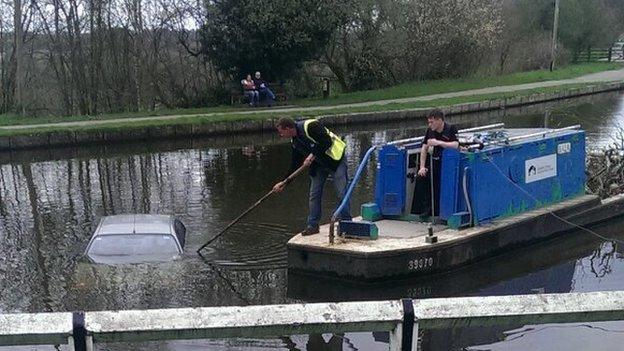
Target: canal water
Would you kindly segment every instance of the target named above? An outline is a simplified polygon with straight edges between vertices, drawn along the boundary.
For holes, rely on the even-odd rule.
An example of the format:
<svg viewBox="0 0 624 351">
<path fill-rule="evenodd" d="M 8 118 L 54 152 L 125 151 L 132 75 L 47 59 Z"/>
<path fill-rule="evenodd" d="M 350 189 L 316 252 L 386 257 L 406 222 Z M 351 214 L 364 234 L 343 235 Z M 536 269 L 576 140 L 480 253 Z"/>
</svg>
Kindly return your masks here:
<svg viewBox="0 0 624 351">
<path fill-rule="evenodd" d="M 328 280 L 287 273 L 285 243 L 303 227 L 307 210 L 307 177 L 302 176 L 280 194 L 272 197 L 211 245 L 202 259 L 194 251 L 263 195 L 286 174 L 290 158 L 290 145 L 272 132 L 201 139 L 21 151 L 0 154 L 0 313 L 130 309 L 271 304 L 385 299 L 624 290 L 623 249 L 614 241 L 605 241 L 584 232 L 574 232 L 548 242 L 516 251 L 437 277 L 369 284 Z M 516 326 L 423 331 L 422 344 L 425 350 L 554 350 L 619 349 L 624 339 L 624 323 L 606 323 Z M 152 213 L 175 214 L 188 228 L 184 257 L 174 262 L 112 266 L 90 264 L 81 256 L 101 216 L 124 213 Z M 461 128 L 503 122 L 509 127 L 559 127 L 581 124 L 588 133 L 588 148 L 598 148 L 621 140 L 624 117 L 624 94 L 610 93 L 554 103 L 492 112 L 450 117 L 449 121 Z M 97 350 L 386 350 L 388 333 L 349 333 L 287 337 L 263 340 L 207 340 L 98 345 Z M 425 129 L 423 120 L 400 123 L 357 125 L 336 129 L 347 140 L 349 169 L 353 171 L 371 143 L 422 135 Z M 355 213 L 361 203 L 371 201 L 374 184 L 373 161 L 355 192 L 352 207 Z M 613 222 L 594 229 L 606 237 L 624 239 L 621 222 Z M 335 202 L 334 188 L 328 185 L 324 200 L 324 219 Z"/>
</svg>

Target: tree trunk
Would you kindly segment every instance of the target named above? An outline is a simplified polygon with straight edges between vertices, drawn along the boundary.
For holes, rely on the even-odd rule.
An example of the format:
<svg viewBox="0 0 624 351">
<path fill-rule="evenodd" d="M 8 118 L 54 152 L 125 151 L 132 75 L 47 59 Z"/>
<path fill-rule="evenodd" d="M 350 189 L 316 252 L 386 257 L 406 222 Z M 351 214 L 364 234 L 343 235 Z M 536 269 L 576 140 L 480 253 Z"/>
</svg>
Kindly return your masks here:
<svg viewBox="0 0 624 351">
<path fill-rule="evenodd" d="M 22 72 L 23 60 L 21 51 L 22 49 L 23 36 L 22 17 L 22 4 L 21 0 L 14 0 L 14 16 L 13 20 L 14 32 L 14 45 L 15 67 L 15 75 L 14 79 L 15 85 L 15 92 L 14 105 L 17 112 L 22 115 L 25 114 L 23 101 Z"/>
<path fill-rule="evenodd" d="M 8 112 L 9 106 L 9 100 L 8 77 L 7 70 L 8 72 L 8 66 L 7 61 L 5 57 L 5 35 L 3 30 L 4 26 L 3 18 L 4 17 L 0 16 L 0 114 Z M 6 8 L 4 3 L 0 2 L 0 9 L 4 12 Z"/>
</svg>

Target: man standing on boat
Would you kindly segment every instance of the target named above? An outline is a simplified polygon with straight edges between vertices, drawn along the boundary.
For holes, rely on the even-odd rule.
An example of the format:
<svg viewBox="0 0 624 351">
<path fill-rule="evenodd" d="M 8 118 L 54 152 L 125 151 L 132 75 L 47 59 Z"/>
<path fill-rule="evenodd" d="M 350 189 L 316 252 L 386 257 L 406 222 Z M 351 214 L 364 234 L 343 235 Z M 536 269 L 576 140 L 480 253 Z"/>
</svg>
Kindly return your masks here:
<svg viewBox="0 0 624 351">
<path fill-rule="evenodd" d="M 319 224 L 321 216 L 321 204 L 323 189 L 327 179 L 331 174 L 338 199 L 342 199 L 347 190 L 348 180 L 346 159 L 345 154 L 346 144 L 342 139 L 325 127 L 317 119 L 311 119 L 296 121 L 290 118 L 281 118 L 276 125 L 277 130 L 280 137 L 291 138 L 292 150 L 291 165 L 288 175 L 303 164 L 310 166 L 309 212 L 306 229 L 300 233 L 304 235 L 311 235 L 319 233 Z M 340 219 L 351 220 L 349 202 L 340 213 Z M 274 184 L 273 191 L 278 192 L 282 191 L 287 184 L 285 180 Z"/>
<path fill-rule="evenodd" d="M 415 186 L 415 192 L 412 204 L 412 213 L 419 214 L 431 214 L 431 187 L 430 189 L 431 175 L 433 178 L 433 191 L 434 211 L 433 216 L 438 216 L 439 214 L 441 167 L 441 157 L 444 148 L 458 149 L 459 145 L 457 134 L 458 132 L 456 127 L 445 122 L 444 118 L 444 114 L 440 109 L 435 109 L 428 114 L 427 120 L 428 128 L 424 137 L 420 155 L 420 161 L 418 175 Z M 433 147 L 433 154 L 428 153 L 430 147 Z"/>
</svg>

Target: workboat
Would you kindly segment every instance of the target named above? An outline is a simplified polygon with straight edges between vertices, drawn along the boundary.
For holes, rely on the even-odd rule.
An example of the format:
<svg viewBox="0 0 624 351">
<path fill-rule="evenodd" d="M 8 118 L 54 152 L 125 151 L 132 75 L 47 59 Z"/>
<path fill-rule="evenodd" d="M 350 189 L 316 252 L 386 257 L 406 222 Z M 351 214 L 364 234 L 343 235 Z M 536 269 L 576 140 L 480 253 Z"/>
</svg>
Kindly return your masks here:
<svg viewBox="0 0 624 351">
<path fill-rule="evenodd" d="M 319 235 L 295 235 L 287 244 L 289 271 L 302 272 L 363 280 L 375 280 L 443 272 L 564 233 L 573 228 L 582 228 L 621 216 L 624 212 L 624 196 L 616 196 L 605 200 L 585 193 L 586 169 L 585 132 L 577 126 L 556 129 L 542 128 L 505 128 L 503 123 L 461 130 L 457 133 L 461 147 L 457 149 L 443 149 L 442 158 L 438 217 L 411 214 L 414 197 L 429 196 L 419 187 L 415 193 L 415 175 L 418 170 L 423 137 L 398 140 L 371 147 L 364 156 L 341 204 L 328 224 L 321 226 Z M 361 206 L 361 215 L 349 221 L 336 221 L 341 208 L 347 203 L 364 169 L 375 154 L 377 161 L 374 200 Z"/>
</svg>

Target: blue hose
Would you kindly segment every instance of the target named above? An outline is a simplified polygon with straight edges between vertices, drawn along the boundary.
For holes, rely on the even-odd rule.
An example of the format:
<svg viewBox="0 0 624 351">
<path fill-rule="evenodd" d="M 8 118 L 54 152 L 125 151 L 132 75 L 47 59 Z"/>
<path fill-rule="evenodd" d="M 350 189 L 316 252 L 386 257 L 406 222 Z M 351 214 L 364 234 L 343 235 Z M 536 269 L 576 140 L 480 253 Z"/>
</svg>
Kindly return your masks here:
<svg viewBox="0 0 624 351">
<path fill-rule="evenodd" d="M 340 204 L 333 214 L 330 221 L 330 235 L 329 240 L 332 244 L 334 240 L 334 225 L 340 213 L 349 201 L 353 191 L 358 181 L 374 150 L 377 149 L 377 145 L 370 147 L 367 151 L 365 155 L 360 163 L 352 180 Z"/>
</svg>

